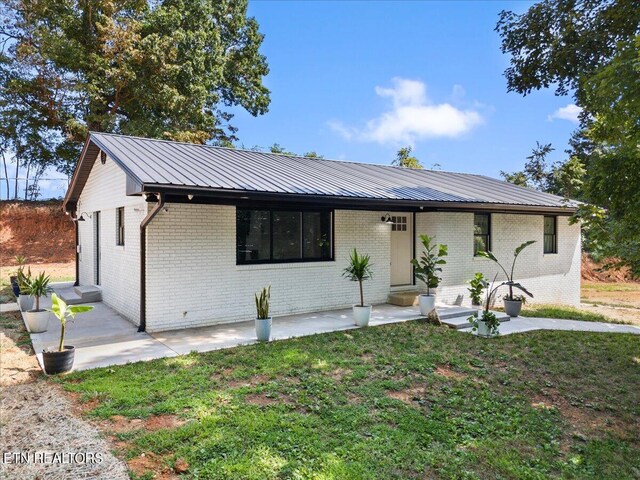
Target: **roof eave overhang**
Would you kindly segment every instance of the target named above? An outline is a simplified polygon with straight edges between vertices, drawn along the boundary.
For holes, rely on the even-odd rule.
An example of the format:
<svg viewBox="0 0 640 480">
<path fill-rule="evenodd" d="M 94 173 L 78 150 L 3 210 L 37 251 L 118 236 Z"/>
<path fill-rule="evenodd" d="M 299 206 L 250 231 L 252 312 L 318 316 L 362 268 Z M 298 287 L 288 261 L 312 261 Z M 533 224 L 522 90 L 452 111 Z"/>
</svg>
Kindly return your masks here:
<svg viewBox="0 0 640 480">
<path fill-rule="evenodd" d="M 304 205 L 324 206 L 334 208 L 365 210 L 391 210 L 466 211 L 484 211 L 498 213 L 573 215 L 576 211 L 575 206 L 527 205 L 517 204 L 453 201 L 441 201 L 407 200 L 376 198 L 286 193 L 278 193 L 241 190 L 217 189 L 216 188 L 143 183 L 132 183 L 127 190 L 128 195 L 139 195 L 143 193 L 165 193 L 167 203 L 193 203 L 247 205 L 258 203 L 289 203 Z M 193 195 L 193 199 L 189 200 L 187 195 Z"/>
</svg>

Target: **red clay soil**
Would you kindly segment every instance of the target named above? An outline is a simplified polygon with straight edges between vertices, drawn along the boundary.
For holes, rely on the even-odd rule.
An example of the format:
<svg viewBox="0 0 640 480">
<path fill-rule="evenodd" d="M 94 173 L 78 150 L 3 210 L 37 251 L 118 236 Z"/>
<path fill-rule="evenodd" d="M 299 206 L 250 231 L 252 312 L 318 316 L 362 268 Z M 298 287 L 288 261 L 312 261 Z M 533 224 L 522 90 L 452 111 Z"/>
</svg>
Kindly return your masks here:
<svg viewBox="0 0 640 480">
<path fill-rule="evenodd" d="M 1 201 L 0 206 L 0 266 L 12 266 L 16 264 L 15 257 L 19 255 L 25 255 L 29 264 L 42 263 L 60 263 L 73 262 L 75 258 L 75 235 L 73 223 L 68 216 L 63 213 L 61 201 L 31 202 L 13 202 Z"/>
<path fill-rule="evenodd" d="M 582 269 L 581 274 L 583 280 L 598 282 L 614 283 L 623 282 L 629 282 L 638 281 L 632 278 L 627 267 L 619 269 L 615 269 L 601 270 L 602 263 L 598 263 L 591 259 L 588 254 L 582 254 Z"/>
</svg>

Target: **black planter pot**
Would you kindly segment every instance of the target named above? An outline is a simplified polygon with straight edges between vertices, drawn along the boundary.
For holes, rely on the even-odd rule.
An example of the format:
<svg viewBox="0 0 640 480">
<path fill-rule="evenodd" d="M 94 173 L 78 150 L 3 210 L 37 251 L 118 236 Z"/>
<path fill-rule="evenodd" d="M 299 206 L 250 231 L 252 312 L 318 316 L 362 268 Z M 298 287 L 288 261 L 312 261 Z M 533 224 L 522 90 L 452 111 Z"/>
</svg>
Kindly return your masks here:
<svg viewBox="0 0 640 480">
<path fill-rule="evenodd" d="M 68 372 L 73 368 L 75 351 L 74 346 L 65 346 L 63 351 L 57 351 L 49 352 L 43 351 L 43 361 L 45 373 L 49 375 L 58 374 Z"/>
<path fill-rule="evenodd" d="M 20 295 L 20 290 L 17 279 L 17 276 L 10 276 L 10 281 L 13 292 L 16 298 Z"/>
</svg>

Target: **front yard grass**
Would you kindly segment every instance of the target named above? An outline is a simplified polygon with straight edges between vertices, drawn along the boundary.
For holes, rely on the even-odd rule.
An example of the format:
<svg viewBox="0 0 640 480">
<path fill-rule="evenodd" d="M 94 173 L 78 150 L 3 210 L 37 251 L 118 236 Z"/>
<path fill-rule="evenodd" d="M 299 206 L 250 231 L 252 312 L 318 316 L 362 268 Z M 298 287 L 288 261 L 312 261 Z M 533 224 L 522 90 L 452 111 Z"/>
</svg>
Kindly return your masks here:
<svg viewBox="0 0 640 480">
<path fill-rule="evenodd" d="M 570 306 L 558 305 L 533 304 L 524 306 L 521 312 L 521 316 L 529 317 L 552 318 L 578 320 L 595 322 L 626 323 L 624 321 L 609 317 L 599 313 L 587 311 Z"/>
<path fill-rule="evenodd" d="M 81 401 L 84 411 L 110 436 L 120 456 L 128 461 L 134 478 L 150 478 L 180 471 L 188 478 L 294 479 L 477 478 L 583 478 L 612 479 L 637 478 L 640 471 L 640 337 L 634 335 L 539 331 L 487 340 L 422 322 L 406 323 L 321 335 L 82 372 L 54 379 Z"/>
</svg>

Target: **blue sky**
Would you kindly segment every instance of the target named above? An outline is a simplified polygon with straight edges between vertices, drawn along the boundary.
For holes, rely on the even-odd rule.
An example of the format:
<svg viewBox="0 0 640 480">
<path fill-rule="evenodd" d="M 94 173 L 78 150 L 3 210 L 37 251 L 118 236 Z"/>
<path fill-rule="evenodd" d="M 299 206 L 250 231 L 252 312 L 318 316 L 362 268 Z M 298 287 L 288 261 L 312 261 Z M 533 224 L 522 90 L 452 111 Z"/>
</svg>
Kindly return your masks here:
<svg viewBox="0 0 640 480">
<path fill-rule="evenodd" d="M 572 119 L 571 97 L 555 97 L 553 90 L 536 92 L 526 97 L 507 91 L 503 70 L 508 66 L 508 57 L 500 52 L 500 38 L 494 30 L 501 9 L 524 12 L 532 2 L 424 2 L 252 1 L 248 12 L 257 19 L 265 36 L 262 51 L 266 56 L 271 70 L 265 82 L 271 91 L 271 104 L 268 114 L 257 118 L 239 110 L 234 120 L 241 142 L 247 147 L 266 147 L 276 142 L 297 153 L 314 150 L 328 158 L 387 164 L 391 161 L 399 147 L 411 144 L 417 156 L 426 167 L 438 162 L 443 170 L 462 171 L 498 176 L 500 170 L 519 170 L 537 141 L 553 144 L 556 150 L 550 157 L 553 161 L 564 159 L 567 141 L 577 125 Z"/>
<path fill-rule="evenodd" d="M 577 127 L 575 108 L 570 97 L 556 97 L 552 89 L 525 96 L 508 92 L 503 72 L 508 65 L 508 58 L 500 52 L 500 40 L 494 28 L 502 9 L 524 12 L 533 2 L 465 1 L 458 2 L 382 1 L 249 1 L 249 14 L 257 19 L 265 39 L 261 50 L 268 60 L 271 72 L 264 81 L 272 93 L 269 113 L 257 118 L 238 108 L 232 123 L 239 128 L 240 144 L 248 148 L 255 146 L 266 148 L 276 142 L 297 153 L 316 151 L 327 158 L 386 164 L 391 163 L 399 147 L 411 144 L 425 168 L 437 163 L 444 170 L 478 173 L 498 177 L 500 170 L 519 170 L 536 142 L 551 143 L 556 148 L 549 160 L 563 160 L 571 132 Z M 41 182 L 44 197 L 64 195 L 65 181 Z M 48 178 L 61 176 L 52 172 Z"/>
</svg>

